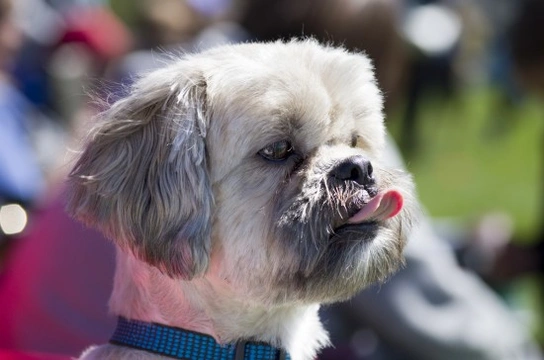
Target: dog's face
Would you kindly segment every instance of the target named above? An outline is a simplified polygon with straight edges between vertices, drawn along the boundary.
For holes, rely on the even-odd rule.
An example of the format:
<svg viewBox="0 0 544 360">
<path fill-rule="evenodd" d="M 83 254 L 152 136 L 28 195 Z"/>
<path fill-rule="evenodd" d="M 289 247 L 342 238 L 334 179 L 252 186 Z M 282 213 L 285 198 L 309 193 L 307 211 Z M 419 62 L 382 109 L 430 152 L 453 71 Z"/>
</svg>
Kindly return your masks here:
<svg viewBox="0 0 544 360">
<path fill-rule="evenodd" d="M 227 286 L 242 297 L 265 304 L 329 302 L 346 299 L 370 283 L 384 279 L 401 264 L 404 239 L 412 216 L 410 208 L 411 182 L 402 172 L 382 167 L 379 156 L 384 140 L 382 101 L 367 58 L 337 49 L 324 48 L 311 41 L 289 43 L 253 44 L 224 47 L 186 58 L 144 77 L 135 85 L 131 94 L 107 111 L 70 176 L 70 208 L 77 218 L 100 228 L 120 246 L 171 276 L 186 280 L 203 277 L 220 286 Z"/>
</svg>

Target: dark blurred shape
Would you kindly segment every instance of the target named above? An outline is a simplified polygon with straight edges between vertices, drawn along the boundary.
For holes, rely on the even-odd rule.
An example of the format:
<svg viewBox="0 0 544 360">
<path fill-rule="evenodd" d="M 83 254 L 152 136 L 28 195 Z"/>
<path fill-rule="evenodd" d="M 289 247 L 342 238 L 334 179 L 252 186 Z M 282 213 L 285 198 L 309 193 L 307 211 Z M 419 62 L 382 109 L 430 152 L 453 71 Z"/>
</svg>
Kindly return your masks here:
<svg viewBox="0 0 544 360">
<path fill-rule="evenodd" d="M 510 40 L 512 53 L 514 61 L 515 72 L 524 87 L 529 90 L 535 92 L 544 97 L 544 1 L 540 0 L 519 0 L 520 6 L 518 15 L 512 27 Z"/>
<path fill-rule="evenodd" d="M 536 94 L 539 98 L 544 99 L 544 0 L 522 0 L 518 3 L 518 10 L 508 31 L 508 44 L 513 63 L 514 76 L 525 92 Z M 502 284 L 507 283 L 526 275 L 544 274 L 544 222 L 533 238 L 509 242 L 495 252 L 489 268 L 481 274 L 492 284 Z M 544 181 L 541 181 L 540 201 L 541 205 L 540 214 L 544 219 Z M 544 163 L 541 163 L 541 179 L 544 179 Z M 542 147 L 541 154 L 544 154 L 544 132 L 541 141 Z M 489 257 L 489 253 L 482 253 L 482 257 Z"/>
<path fill-rule="evenodd" d="M 454 91 L 454 84 L 453 61 L 461 35 L 462 25 L 459 17 L 455 12 L 440 1 L 420 1 L 424 4 L 409 7 L 403 26 L 403 34 L 411 50 L 409 73 L 409 79 L 407 83 L 406 94 L 407 102 L 402 125 L 401 136 L 399 145 L 407 156 L 412 155 L 419 147 L 420 139 L 418 135 L 419 111 L 423 98 L 431 93 L 440 95 L 444 97 L 450 97 Z"/>
<path fill-rule="evenodd" d="M 138 41 L 136 45 L 137 49 L 152 49 L 158 46 L 169 48 L 168 47 L 191 41 L 209 22 L 207 18 L 193 7 L 189 5 L 187 1 L 173 0 L 139 0 L 134 3 L 138 16 L 134 19 L 133 30 Z"/>
<path fill-rule="evenodd" d="M 512 27 L 511 36 L 511 46 L 514 63 L 515 71 L 523 87 L 539 95 L 541 99 L 544 99 L 544 0 L 523 0 L 519 14 Z M 541 223 L 541 227 L 538 235 L 538 247 L 537 249 L 540 254 L 540 272 L 544 274 L 544 223 Z M 541 165 L 541 216 L 544 220 L 544 161 Z M 541 154 L 544 154 L 544 132 L 541 138 L 542 149 Z"/>
<path fill-rule="evenodd" d="M 373 61 L 377 71 L 377 80 L 385 94 L 386 108 L 394 104 L 398 98 L 406 68 L 406 55 L 401 37 L 397 31 L 401 8 L 401 3 L 394 0 L 372 0 L 350 1 L 326 0 L 317 1 L 309 0 L 294 1 L 288 0 L 251 0 L 245 2 L 242 8 L 242 15 L 241 25 L 245 28 L 256 38 L 260 40 L 274 40 L 280 38 L 288 39 L 292 37 L 313 36 L 325 43 L 329 42 L 338 45 L 343 45 L 349 49 L 363 51 L 367 53 Z"/>
</svg>

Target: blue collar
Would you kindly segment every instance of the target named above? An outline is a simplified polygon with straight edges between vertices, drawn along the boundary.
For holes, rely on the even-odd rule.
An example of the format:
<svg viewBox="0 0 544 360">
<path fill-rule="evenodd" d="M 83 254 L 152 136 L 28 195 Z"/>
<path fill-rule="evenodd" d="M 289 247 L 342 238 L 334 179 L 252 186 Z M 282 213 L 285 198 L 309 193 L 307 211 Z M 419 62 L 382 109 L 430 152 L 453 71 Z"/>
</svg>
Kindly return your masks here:
<svg viewBox="0 0 544 360">
<path fill-rule="evenodd" d="M 219 345 L 211 336 L 178 328 L 119 317 L 117 327 L 109 343 L 142 350 L 177 359 L 194 360 L 290 360 L 290 356 L 283 350 L 276 348 L 264 343 L 243 341 L 232 344 Z"/>
</svg>

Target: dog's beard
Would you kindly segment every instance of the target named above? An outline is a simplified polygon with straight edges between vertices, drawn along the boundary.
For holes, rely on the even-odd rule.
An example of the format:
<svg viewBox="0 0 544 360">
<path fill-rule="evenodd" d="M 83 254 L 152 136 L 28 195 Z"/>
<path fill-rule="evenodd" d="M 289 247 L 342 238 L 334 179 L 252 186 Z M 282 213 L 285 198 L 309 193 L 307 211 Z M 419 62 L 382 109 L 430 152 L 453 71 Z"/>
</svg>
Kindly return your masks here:
<svg viewBox="0 0 544 360">
<path fill-rule="evenodd" d="M 371 283 L 382 281 L 402 264 L 402 250 L 405 242 L 401 234 L 400 217 L 382 221 L 370 221 L 359 224 L 347 224 L 347 220 L 368 203 L 378 190 L 368 190 L 353 183 L 343 184 L 331 184 L 325 182 L 321 185 L 316 185 L 313 196 L 298 195 L 286 210 L 280 210 L 276 237 L 282 244 L 286 252 L 293 253 L 298 262 L 277 277 L 279 287 L 287 288 L 289 292 L 299 293 L 304 299 L 314 299 L 321 302 L 329 302 L 347 299 Z"/>
<path fill-rule="evenodd" d="M 279 304 L 291 302 L 327 303 L 345 300 L 353 296 L 363 288 L 373 283 L 383 281 L 403 263 L 402 251 L 404 244 L 409 211 L 405 209 L 398 215 L 390 219 L 349 225 L 348 220 L 378 192 L 394 184 L 409 194 L 409 189 L 405 188 L 411 181 L 401 172 L 393 174 L 383 173 L 376 189 L 372 191 L 353 184 L 338 184 L 324 181 L 322 177 L 313 181 L 291 178 L 288 184 L 282 184 L 269 205 L 272 220 L 265 226 L 267 235 L 259 250 L 268 254 L 267 260 L 271 266 L 256 265 L 252 268 L 235 268 L 234 273 L 243 272 L 247 276 L 239 279 L 245 284 L 240 284 L 247 296 L 272 304 Z M 239 260 L 238 263 L 247 266 L 248 261 Z"/>
</svg>

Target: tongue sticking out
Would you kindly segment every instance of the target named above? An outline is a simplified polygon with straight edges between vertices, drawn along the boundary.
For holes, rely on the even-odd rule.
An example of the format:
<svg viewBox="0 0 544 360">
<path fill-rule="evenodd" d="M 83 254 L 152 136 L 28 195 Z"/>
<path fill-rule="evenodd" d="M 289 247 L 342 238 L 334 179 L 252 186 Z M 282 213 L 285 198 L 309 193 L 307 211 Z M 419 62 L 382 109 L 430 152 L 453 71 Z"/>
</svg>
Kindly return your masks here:
<svg viewBox="0 0 544 360">
<path fill-rule="evenodd" d="M 356 224 L 371 221 L 381 221 L 392 217 L 398 214 L 402 208 L 403 204 L 403 196 L 396 190 L 389 190 L 378 194 L 367 203 L 363 208 L 350 218 L 348 220 L 348 224 Z"/>
</svg>

